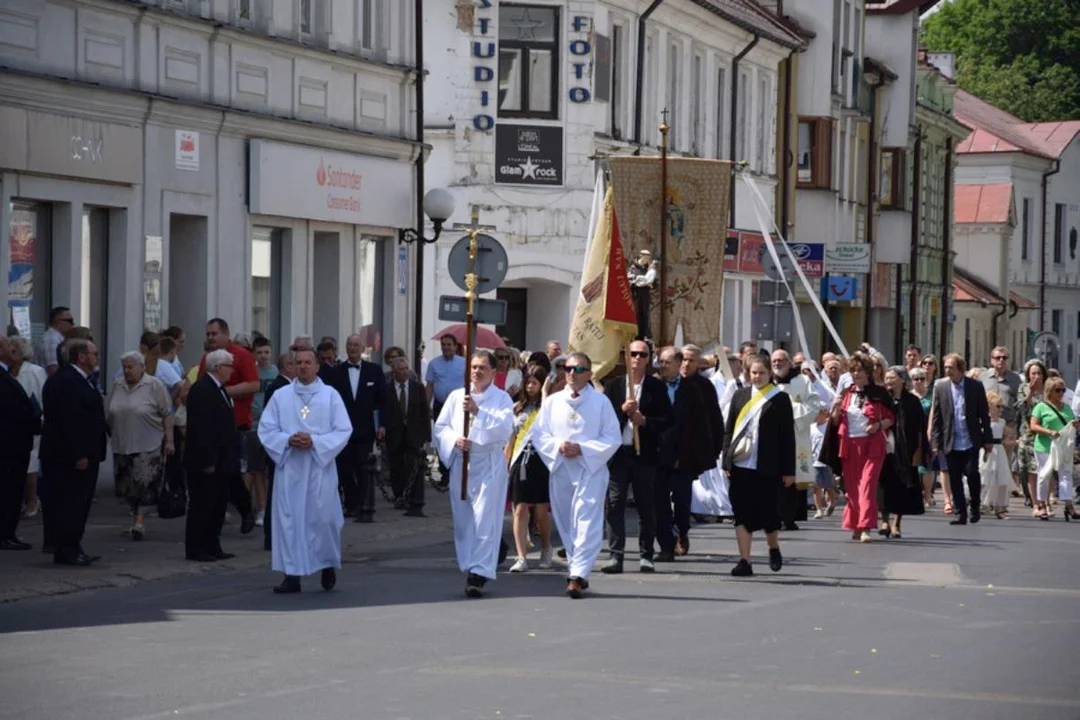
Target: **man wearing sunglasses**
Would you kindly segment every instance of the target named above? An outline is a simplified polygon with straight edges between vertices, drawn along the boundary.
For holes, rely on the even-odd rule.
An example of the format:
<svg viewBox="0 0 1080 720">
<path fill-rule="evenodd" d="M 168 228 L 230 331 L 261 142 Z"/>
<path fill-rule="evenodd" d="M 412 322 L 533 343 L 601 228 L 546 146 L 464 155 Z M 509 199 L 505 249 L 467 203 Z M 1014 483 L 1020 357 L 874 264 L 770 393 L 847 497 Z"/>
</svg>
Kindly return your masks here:
<svg viewBox="0 0 1080 720">
<path fill-rule="evenodd" d="M 980 375 L 979 379 L 987 392 L 996 392 L 1003 400 L 1002 416 L 1006 422 L 1014 431 L 1018 431 L 1018 418 L 1017 401 L 1019 388 L 1022 379 L 1019 374 L 1009 369 L 1010 360 L 1009 349 L 1000 346 L 993 349 L 990 356 L 991 367 Z"/>
<path fill-rule="evenodd" d="M 533 427 L 533 445 L 550 471 L 550 495 L 551 513 L 566 550 L 569 573 L 566 589 L 568 596 L 577 600 L 588 587 L 588 576 L 601 550 L 603 542 L 604 500 L 608 487 L 609 473 L 607 464 L 623 442 L 619 422 L 608 398 L 592 386 L 591 360 L 586 354 L 574 352 L 566 360 L 567 388 L 549 396 L 542 406 Z"/>
</svg>

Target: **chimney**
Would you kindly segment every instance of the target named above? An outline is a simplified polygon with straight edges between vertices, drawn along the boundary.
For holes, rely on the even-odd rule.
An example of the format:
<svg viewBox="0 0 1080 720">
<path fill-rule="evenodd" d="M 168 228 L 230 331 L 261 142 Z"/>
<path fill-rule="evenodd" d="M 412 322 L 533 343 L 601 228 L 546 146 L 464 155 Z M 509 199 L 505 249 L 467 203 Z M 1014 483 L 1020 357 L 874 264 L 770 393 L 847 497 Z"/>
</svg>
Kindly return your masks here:
<svg viewBox="0 0 1080 720">
<path fill-rule="evenodd" d="M 956 65 L 955 53 L 946 52 L 940 53 L 928 53 L 927 58 L 928 62 L 935 67 L 946 77 L 951 80 L 955 80 L 955 63 Z"/>
</svg>

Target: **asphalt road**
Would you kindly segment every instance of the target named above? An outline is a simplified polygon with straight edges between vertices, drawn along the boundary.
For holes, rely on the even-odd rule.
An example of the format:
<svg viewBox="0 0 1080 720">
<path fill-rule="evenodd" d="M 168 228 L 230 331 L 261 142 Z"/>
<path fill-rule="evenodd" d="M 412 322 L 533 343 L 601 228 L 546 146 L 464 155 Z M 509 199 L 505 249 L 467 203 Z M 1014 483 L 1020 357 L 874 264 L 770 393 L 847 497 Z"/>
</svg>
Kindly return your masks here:
<svg viewBox="0 0 1080 720">
<path fill-rule="evenodd" d="M 1080 523 L 1030 521 L 1015 507 L 1015 519 L 953 529 L 940 514 L 905 520 L 905 539 L 858 545 L 839 529 L 839 514 L 783 537 L 784 571 L 773 575 L 760 557 L 754 579 L 732 580 L 733 530 L 730 525 L 695 526 L 690 557 L 649 576 L 632 571 L 620 576 L 593 575 L 591 594 L 579 602 L 564 597 L 561 570 L 500 577 L 483 600 L 466 600 L 448 539 L 406 550 L 387 547 L 342 570 L 337 590 L 324 594 L 313 577 L 299 596 L 274 596 L 269 589 L 279 578 L 264 570 L 185 576 L 0 606 L 0 718 L 97 720 L 187 718 L 355 718 L 375 720 L 466 718 L 724 718 L 883 719 L 1076 720 L 1080 715 L 1076 689 L 1080 674 L 1080 583 L 1073 569 L 1080 544 Z"/>
</svg>

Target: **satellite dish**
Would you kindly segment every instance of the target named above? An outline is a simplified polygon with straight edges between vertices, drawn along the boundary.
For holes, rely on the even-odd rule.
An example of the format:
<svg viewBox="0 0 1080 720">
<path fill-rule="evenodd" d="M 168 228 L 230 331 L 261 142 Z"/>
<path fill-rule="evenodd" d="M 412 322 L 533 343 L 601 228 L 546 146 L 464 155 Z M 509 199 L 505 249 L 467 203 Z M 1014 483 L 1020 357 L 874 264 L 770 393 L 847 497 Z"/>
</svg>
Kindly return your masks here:
<svg viewBox="0 0 1080 720">
<path fill-rule="evenodd" d="M 1032 350 L 1035 356 L 1039 359 L 1049 368 L 1057 366 L 1060 354 L 1061 342 L 1058 336 L 1052 332 L 1043 332 L 1036 335 L 1032 343 Z"/>
</svg>

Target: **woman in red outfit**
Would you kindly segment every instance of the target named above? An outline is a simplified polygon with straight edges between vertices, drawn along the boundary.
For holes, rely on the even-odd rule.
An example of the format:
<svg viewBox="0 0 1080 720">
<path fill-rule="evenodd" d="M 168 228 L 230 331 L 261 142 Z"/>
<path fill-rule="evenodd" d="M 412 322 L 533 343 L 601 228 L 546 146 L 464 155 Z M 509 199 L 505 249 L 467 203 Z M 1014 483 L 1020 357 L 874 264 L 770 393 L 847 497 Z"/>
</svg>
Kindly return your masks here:
<svg viewBox="0 0 1080 720">
<path fill-rule="evenodd" d="M 854 380 L 834 406 L 831 421 L 835 426 L 847 502 L 843 515 L 843 528 L 852 531 L 852 537 L 864 543 L 871 542 L 870 529 L 876 527 L 878 517 L 877 490 L 879 478 L 886 456 L 886 432 L 896 421 L 891 409 L 892 403 L 886 390 L 873 382 L 874 358 L 857 352 L 850 361 L 848 370 Z"/>
</svg>

